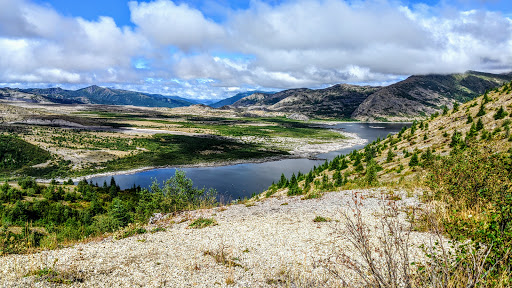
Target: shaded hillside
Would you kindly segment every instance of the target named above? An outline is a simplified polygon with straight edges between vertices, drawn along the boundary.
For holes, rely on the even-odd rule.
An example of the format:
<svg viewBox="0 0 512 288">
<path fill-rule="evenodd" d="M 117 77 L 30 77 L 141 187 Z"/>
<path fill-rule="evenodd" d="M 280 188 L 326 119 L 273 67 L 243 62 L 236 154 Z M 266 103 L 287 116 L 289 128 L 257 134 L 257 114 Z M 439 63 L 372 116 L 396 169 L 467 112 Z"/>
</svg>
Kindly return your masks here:
<svg viewBox="0 0 512 288">
<path fill-rule="evenodd" d="M 349 118 L 355 109 L 372 93 L 378 90 L 380 87 L 359 86 L 343 84 L 339 84 L 334 86 L 323 89 L 314 90 L 305 88 L 285 90 L 271 95 L 267 94 L 256 93 L 247 97 L 243 98 L 232 105 L 233 107 L 255 109 L 265 109 L 273 111 L 288 112 L 297 112 L 311 116 Z"/>
<path fill-rule="evenodd" d="M 427 116 L 443 109 L 443 106 L 452 107 L 454 101 L 461 103 L 466 102 L 485 92 L 486 90 L 495 88 L 512 79 L 512 74 L 495 74 L 476 72 L 471 71 L 463 74 L 437 75 L 428 75 L 412 76 L 403 81 L 382 88 L 371 95 L 357 108 L 351 116 L 356 119 L 366 121 L 381 120 L 398 121 L 416 118 L 424 118 Z"/>
<path fill-rule="evenodd" d="M 150 94 L 133 91 L 105 88 L 94 85 L 76 91 L 59 88 L 50 88 L 46 89 L 32 88 L 28 89 L 6 88 L 0 89 L 0 99 L 16 100 L 39 103 L 76 104 L 93 104 L 116 105 L 128 105 L 150 107 L 166 107 L 170 108 L 188 106 L 195 104 L 195 102 L 184 100 L 186 99 L 174 96 L 165 96 L 157 94 Z"/>
</svg>

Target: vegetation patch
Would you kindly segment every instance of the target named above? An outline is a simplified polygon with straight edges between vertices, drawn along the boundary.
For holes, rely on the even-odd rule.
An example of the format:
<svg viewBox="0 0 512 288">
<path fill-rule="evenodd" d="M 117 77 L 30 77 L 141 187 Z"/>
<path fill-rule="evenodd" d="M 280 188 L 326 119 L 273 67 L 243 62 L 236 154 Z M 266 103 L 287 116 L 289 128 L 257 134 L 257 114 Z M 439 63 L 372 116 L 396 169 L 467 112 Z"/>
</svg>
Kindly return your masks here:
<svg viewBox="0 0 512 288">
<path fill-rule="evenodd" d="M 0 172 L 14 171 L 24 167 L 27 167 L 45 162 L 51 159 L 50 153 L 17 137 L 9 135 L 0 135 Z"/>
<path fill-rule="evenodd" d="M 200 217 L 189 224 L 189 227 L 197 229 L 201 229 L 209 226 L 213 226 L 218 225 L 214 218 L 206 218 Z"/>
<path fill-rule="evenodd" d="M 316 216 L 313 221 L 314 222 L 330 222 L 331 220 L 332 219 L 320 216 Z"/>
<path fill-rule="evenodd" d="M 215 190 L 194 188 L 192 181 L 186 177 L 184 172 L 178 170 L 175 175 L 161 184 L 154 182 L 150 189 L 142 189 L 136 186 L 130 189 L 120 190 L 113 177 L 108 185 L 106 181 L 102 186 L 94 185 L 84 180 L 80 181 L 77 186 L 67 185 L 59 185 L 54 183 L 44 186 L 37 184 L 33 178 L 23 178 L 18 182 L 19 188 L 15 188 L 6 182 L 0 186 L 0 254 L 23 253 L 34 251 L 41 248 L 54 249 L 65 243 L 82 240 L 87 237 L 101 235 L 118 231 L 114 236 L 119 239 L 147 232 L 141 225 L 135 225 L 131 223 L 145 224 L 154 213 L 173 213 L 193 209 L 217 206 Z"/>
</svg>

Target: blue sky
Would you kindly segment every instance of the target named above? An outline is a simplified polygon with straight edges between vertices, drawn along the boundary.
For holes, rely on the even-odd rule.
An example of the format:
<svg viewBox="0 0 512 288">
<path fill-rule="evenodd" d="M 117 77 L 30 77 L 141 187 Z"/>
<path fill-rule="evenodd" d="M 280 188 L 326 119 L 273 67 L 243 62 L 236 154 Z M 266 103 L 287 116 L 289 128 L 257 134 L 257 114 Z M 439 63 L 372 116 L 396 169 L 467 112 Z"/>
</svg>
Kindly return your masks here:
<svg viewBox="0 0 512 288">
<path fill-rule="evenodd" d="M 128 1 L 124 0 L 96 0 L 80 1 L 58 0 L 38 0 L 34 2 L 43 5 L 49 5 L 53 7 L 64 15 L 69 16 L 82 17 L 89 20 L 95 20 L 100 16 L 108 16 L 114 18 L 117 24 L 122 26 L 126 25 L 133 26 L 133 24 L 130 20 L 130 11 L 128 7 Z M 512 15 L 512 1 L 506 0 L 454 0 L 450 1 L 434 0 L 413 0 L 409 1 L 402 1 L 401 4 L 413 7 L 418 4 L 424 4 L 433 7 L 442 7 L 451 6 L 462 10 L 481 9 L 496 11 L 500 11 L 507 15 Z M 215 1 L 195 0 L 189 1 L 174 1 L 179 4 L 184 3 L 199 10 L 207 17 L 213 19 L 217 22 L 221 22 L 225 20 L 225 10 L 244 10 L 250 7 L 250 1 L 230 0 L 219 0 Z M 274 5 L 284 2 L 279 0 L 269 1 L 261 1 L 267 3 Z M 152 2 L 147 0 L 142 2 Z"/>
<path fill-rule="evenodd" d="M 340 83 L 383 85 L 395 82 L 413 74 L 452 73 L 476 70 L 499 73 L 512 71 L 512 0 L 336 0 L 258 1 L 200 0 L 182 1 L 162 0 L 140 1 L 106 0 L 73 1 L 65 0 L 0 0 L 0 77 L 0 85 L 15 87 L 61 87 L 73 89 L 95 84 L 105 86 L 193 98 L 213 99 L 224 98 L 245 90 L 277 90 L 300 87 L 318 88 Z"/>
</svg>

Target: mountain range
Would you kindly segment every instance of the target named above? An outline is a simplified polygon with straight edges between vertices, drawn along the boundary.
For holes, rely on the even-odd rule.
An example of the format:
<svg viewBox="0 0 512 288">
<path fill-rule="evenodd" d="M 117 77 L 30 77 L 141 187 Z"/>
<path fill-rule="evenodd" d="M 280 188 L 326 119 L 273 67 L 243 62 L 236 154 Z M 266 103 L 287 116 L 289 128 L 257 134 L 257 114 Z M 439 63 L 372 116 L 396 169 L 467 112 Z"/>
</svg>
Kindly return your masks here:
<svg viewBox="0 0 512 288">
<path fill-rule="evenodd" d="M 228 98 L 209 105 L 214 108 L 242 110 L 261 110 L 291 113 L 299 113 L 315 118 L 322 118 L 355 119 L 365 121 L 400 121 L 424 118 L 431 114 L 442 110 L 444 106 L 451 108 L 455 102 L 463 103 L 473 99 L 487 90 L 492 89 L 512 80 L 512 73 L 500 74 L 495 74 L 471 71 L 465 73 L 442 75 L 438 74 L 422 75 L 413 75 L 404 80 L 388 86 L 361 86 L 345 84 L 339 84 L 322 89 L 310 89 L 306 88 L 290 89 L 278 92 L 250 91 L 240 93 Z M 0 99 L 15 100 L 40 103 L 79 104 L 129 105 L 151 107 L 166 107 L 170 108 L 188 106 L 200 103 L 196 101 L 176 96 L 168 96 L 102 87 L 94 85 L 74 91 L 57 88 L 38 89 L 0 88 Z"/>
<path fill-rule="evenodd" d="M 461 74 L 437 75 L 415 75 L 394 84 L 382 87 L 341 84 L 326 88 L 313 90 L 304 88 L 287 90 L 272 94 L 256 93 L 234 102 L 230 107 L 246 109 L 259 109 L 292 113 L 300 113 L 315 117 L 349 118 L 366 121 L 399 121 L 422 118 L 441 110 L 446 106 L 451 109 L 454 102 L 463 103 L 475 98 L 489 89 L 496 88 L 504 83 L 512 80 L 512 73 L 504 74 L 495 74 L 470 71 Z"/>
<path fill-rule="evenodd" d="M 94 85 L 77 90 L 67 90 L 60 88 L 49 88 L 45 89 L 33 88 L 28 89 L 8 88 L 0 88 L 0 99 L 19 100 L 31 102 L 46 103 L 69 104 L 93 104 L 116 105 L 127 105 L 151 107 L 164 107 L 173 108 L 193 105 L 199 103 L 192 100 L 183 98 L 176 96 L 165 96 L 157 94 L 151 94 L 126 90 L 107 88 Z"/>
</svg>

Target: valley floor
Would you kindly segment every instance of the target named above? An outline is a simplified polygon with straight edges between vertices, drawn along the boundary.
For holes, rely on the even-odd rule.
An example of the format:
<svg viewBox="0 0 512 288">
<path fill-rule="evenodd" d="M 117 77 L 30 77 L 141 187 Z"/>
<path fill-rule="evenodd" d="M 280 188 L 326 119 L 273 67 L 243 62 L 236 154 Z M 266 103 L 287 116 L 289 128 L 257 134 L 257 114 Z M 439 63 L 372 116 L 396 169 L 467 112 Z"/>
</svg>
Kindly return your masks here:
<svg viewBox="0 0 512 288">
<path fill-rule="evenodd" d="M 172 109 L 124 106 L 84 105 L 49 105 L 12 101 L 0 101 L 0 134 L 15 136 L 50 153 L 51 159 L 36 165 L 29 165 L 9 171 L 0 171 L 0 176 L 11 177 L 17 174 L 49 179 L 54 178 L 66 179 L 101 173 L 158 167 L 214 166 L 250 162 L 261 162 L 271 159 L 312 157 L 317 154 L 337 150 L 357 144 L 363 144 L 364 140 L 336 129 L 329 129 L 318 123 L 298 121 L 286 118 L 282 113 L 253 112 L 253 114 L 240 113 L 199 106 Z"/>
<path fill-rule="evenodd" d="M 377 189 L 364 189 L 326 193 L 322 198 L 303 200 L 299 197 L 273 197 L 254 202 L 210 209 L 187 212 L 174 217 L 165 218 L 147 227 L 148 232 L 156 227 L 165 227 L 165 231 L 146 233 L 118 240 L 109 237 L 100 241 L 78 244 L 72 247 L 26 255 L 8 255 L 0 258 L 0 287 L 46 287 L 66 283 L 65 287 L 276 287 L 282 286 L 301 287 L 340 287 L 342 282 L 331 275 L 326 268 L 335 269 L 343 274 L 349 286 L 357 286 L 357 278 L 338 265 L 328 264 L 344 252 L 361 260 L 345 237 L 343 212 L 353 216 L 354 206 L 353 197 L 357 194 L 362 199 L 361 212 L 369 227 L 379 226 L 383 204 L 391 200 L 381 200 L 384 195 L 388 195 L 387 188 Z M 431 234 L 412 232 L 410 242 L 411 261 L 422 253 L 418 247 L 431 241 Z M 396 201 L 400 209 L 421 205 L 416 198 L 403 191 L 393 191 L 402 198 Z M 212 218 L 219 224 L 195 230 L 189 226 L 191 222 L 199 217 Z M 330 221 L 325 222 L 313 222 L 318 215 Z"/>
</svg>

